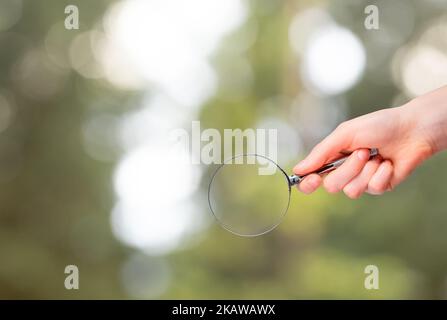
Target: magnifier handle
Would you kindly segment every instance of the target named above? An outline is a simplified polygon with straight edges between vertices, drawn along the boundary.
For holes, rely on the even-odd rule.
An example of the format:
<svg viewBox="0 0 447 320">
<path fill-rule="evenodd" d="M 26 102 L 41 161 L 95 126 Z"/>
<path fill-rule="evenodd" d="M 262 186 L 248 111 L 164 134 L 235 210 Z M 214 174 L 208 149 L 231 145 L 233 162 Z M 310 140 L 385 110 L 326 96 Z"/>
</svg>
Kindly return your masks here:
<svg viewBox="0 0 447 320">
<path fill-rule="evenodd" d="M 346 160 L 349 156 L 344 157 L 336 160 L 332 162 L 325 165 L 317 170 L 302 176 L 294 175 L 293 175 L 289 177 L 290 182 L 291 186 L 299 183 L 308 175 L 316 173 L 316 174 L 320 174 L 320 175 L 331 171 L 341 166 Z M 370 151 L 370 159 L 378 154 L 378 149 L 376 148 L 371 148 Z"/>
</svg>

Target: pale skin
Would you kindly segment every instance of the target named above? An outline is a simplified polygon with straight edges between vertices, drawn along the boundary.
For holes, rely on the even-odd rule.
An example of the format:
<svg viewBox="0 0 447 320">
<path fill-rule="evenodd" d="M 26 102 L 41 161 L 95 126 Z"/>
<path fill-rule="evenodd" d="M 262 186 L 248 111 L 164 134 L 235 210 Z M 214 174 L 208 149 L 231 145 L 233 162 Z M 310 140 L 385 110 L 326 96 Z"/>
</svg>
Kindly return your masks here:
<svg viewBox="0 0 447 320">
<path fill-rule="evenodd" d="M 317 145 L 313 149 L 306 158 L 295 166 L 293 170 L 295 174 L 302 175 L 310 173 L 327 163 L 340 157 L 344 152 L 354 151 L 340 167 L 323 177 L 316 174 L 310 174 L 298 185 L 298 189 L 307 194 L 313 193 L 321 184 L 330 194 L 342 191 L 350 198 L 354 199 L 359 197 L 364 193 L 379 195 L 394 188 L 406 179 L 416 167 L 436 153 L 447 148 L 447 86 L 414 99 L 399 107 L 380 110 L 342 123 L 328 136 Z M 369 160 L 369 148 L 378 148 L 380 155 Z"/>
</svg>

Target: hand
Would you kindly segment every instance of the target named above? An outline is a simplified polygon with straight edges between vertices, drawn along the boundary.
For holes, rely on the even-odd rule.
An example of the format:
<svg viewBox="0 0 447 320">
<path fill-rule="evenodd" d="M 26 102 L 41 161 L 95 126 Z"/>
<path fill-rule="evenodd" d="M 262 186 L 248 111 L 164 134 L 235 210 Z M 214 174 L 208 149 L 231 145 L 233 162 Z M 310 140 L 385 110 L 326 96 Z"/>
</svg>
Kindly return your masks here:
<svg viewBox="0 0 447 320">
<path fill-rule="evenodd" d="M 326 190 L 331 193 L 342 191 L 350 198 L 357 198 L 364 192 L 377 195 L 392 189 L 403 181 L 418 165 L 438 151 L 447 147 L 447 86 L 424 96 L 419 97 L 400 107 L 380 110 L 345 122 L 340 125 L 327 137 L 315 147 L 305 159 L 293 168 L 295 174 L 302 175 L 313 171 L 327 163 L 342 156 L 343 151 L 354 151 L 340 167 L 328 174 L 324 178 L 316 174 L 309 174 L 298 186 L 299 190 L 307 194 L 313 192 L 323 183 Z M 369 160 L 369 152 L 370 148 L 378 148 L 380 155 Z"/>
</svg>

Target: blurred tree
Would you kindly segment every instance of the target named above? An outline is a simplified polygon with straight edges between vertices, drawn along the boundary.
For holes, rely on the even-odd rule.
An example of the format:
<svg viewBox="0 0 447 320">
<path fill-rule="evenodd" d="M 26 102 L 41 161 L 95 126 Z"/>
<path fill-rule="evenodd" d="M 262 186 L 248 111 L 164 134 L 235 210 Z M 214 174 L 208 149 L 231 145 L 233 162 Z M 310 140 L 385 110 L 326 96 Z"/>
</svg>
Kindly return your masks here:
<svg viewBox="0 0 447 320">
<path fill-rule="evenodd" d="M 13 27 L 0 33 L 0 94 L 7 99 L 13 117 L 8 128 L 0 133 L 0 260 L 0 298 L 125 298 L 118 277 L 120 264 L 125 256 L 125 251 L 114 238 L 109 227 L 109 217 L 113 196 L 110 190 L 110 177 L 113 163 L 105 164 L 91 159 L 85 154 L 81 138 L 82 123 L 92 103 L 99 97 L 114 97 L 116 103 L 108 107 L 115 110 L 127 96 L 104 84 L 95 84 L 73 72 L 59 67 L 51 60 L 45 51 L 45 40 L 51 27 L 63 29 L 65 1 L 29 1 L 23 1 L 21 18 Z M 81 30 L 62 31 L 65 43 L 91 28 L 107 7 L 110 1 L 69 1 L 79 7 L 81 15 Z M 80 291 L 64 289 L 65 265 L 76 264 L 80 271 Z M 69 46 L 62 48 L 61 55 L 68 56 Z M 0 8 L 7 8 L 7 2 L 0 4 Z M 21 1 L 14 1 L 20 10 Z"/>
</svg>

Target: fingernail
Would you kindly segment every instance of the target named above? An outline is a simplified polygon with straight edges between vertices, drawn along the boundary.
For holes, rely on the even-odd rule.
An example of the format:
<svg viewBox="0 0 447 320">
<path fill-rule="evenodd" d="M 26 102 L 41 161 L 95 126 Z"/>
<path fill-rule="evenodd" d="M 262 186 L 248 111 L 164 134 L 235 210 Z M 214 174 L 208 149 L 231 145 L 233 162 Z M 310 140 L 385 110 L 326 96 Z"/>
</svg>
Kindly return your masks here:
<svg viewBox="0 0 447 320">
<path fill-rule="evenodd" d="M 365 149 L 363 149 L 358 151 L 357 150 L 357 155 L 359 159 L 363 161 L 367 161 L 369 158 L 369 151 Z"/>
</svg>

